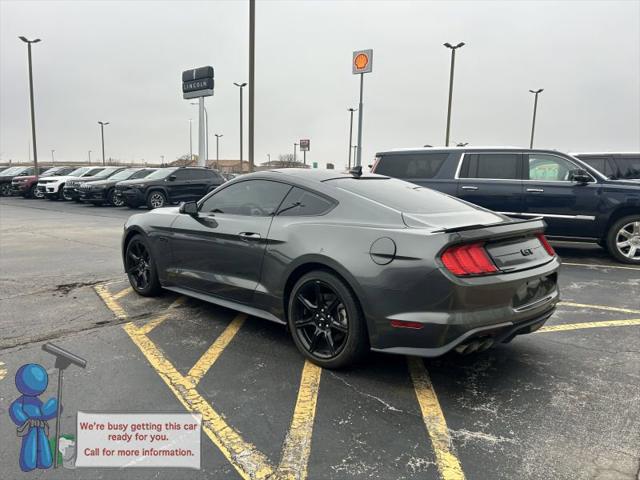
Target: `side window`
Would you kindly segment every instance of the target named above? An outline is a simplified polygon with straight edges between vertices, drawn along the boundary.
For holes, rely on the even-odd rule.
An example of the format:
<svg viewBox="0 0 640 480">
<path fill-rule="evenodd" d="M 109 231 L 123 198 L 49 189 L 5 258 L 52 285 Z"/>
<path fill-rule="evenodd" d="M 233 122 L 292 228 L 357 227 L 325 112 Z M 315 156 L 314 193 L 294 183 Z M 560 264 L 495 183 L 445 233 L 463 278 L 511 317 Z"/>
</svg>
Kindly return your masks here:
<svg viewBox="0 0 640 480">
<path fill-rule="evenodd" d="M 448 156 L 448 153 L 423 153 L 419 154 L 394 154 L 382 156 L 375 169 L 375 173 L 392 177 L 405 179 L 420 178 L 433 178 L 438 172 Z"/>
<path fill-rule="evenodd" d="M 518 165 L 520 161 L 520 155 L 508 153 L 480 153 L 476 154 L 465 154 L 463 164 L 459 174 L 460 178 L 499 179 L 520 179 L 520 177 Z"/>
<path fill-rule="evenodd" d="M 285 196 L 291 187 L 283 183 L 264 180 L 248 180 L 236 183 L 227 187 L 206 199 L 201 206 L 200 211 L 204 213 L 221 213 L 252 216 L 268 216 L 273 215 L 280 205 Z"/>
<path fill-rule="evenodd" d="M 193 178 L 192 171 L 185 169 L 181 169 L 176 171 L 171 174 L 175 176 L 175 181 L 182 181 L 189 180 Z"/>
<path fill-rule="evenodd" d="M 545 181 L 571 181 L 571 171 L 578 168 L 576 165 L 563 158 L 554 155 L 540 154 L 528 154 L 528 177 L 530 180 Z"/>
<path fill-rule="evenodd" d="M 196 170 L 191 170 L 191 178 L 194 179 L 210 179 L 214 176 L 212 171 L 207 169 L 200 169 Z"/>
<path fill-rule="evenodd" d="M 308 216 L 321 215 L 332 209 L 335 203 L 328 199 L 319 195 L 310 192 L 306 190 L 295 187 L 294 186 L 283 201 L 278 213 L 279 216 Z"/>
<path fill-rule="evenodd" d="M 618 177 L 626 179 L 640 179 L 640 156 L 636 157 L 632 157 L 622 157 L 616 158 L 616 163 L 618 167 Z"/>
</svg>

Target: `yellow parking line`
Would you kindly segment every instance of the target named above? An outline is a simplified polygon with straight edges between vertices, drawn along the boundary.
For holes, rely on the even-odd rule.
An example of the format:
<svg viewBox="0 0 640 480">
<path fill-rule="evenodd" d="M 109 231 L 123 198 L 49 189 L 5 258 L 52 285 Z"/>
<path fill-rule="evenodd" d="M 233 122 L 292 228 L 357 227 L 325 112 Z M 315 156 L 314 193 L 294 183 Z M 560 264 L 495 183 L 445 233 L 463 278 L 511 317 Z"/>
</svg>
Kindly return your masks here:
<svg viewBox="0 0 640 480">
<path fill-rule="evenodd" d="M 137 332 L 145 335 L 149 333 L 159 325 L 165 321 L 169 316 L 168 314 L 161 314 L 148 321 L 139 327 L 136 326 Z"/>
<path fill-rule="evenodd" d="M 596 328 L 611 327 L 627 326 L 640 325 L 640 319 L 630 319 L 628 320 L 616 320 L 593 322 L 586 322 L 570 324 L 551 325 L 543 326 L 534 333 L 563 331 Z"/>
<path fill-rule="evenodd" d="M 7 374 L 7 369 L 5 368 L 5 364 L 2 362 L 0 362 L 0 380 L 2 380 Z"/>
<path fill-rule="evenodd" d="M 322 369 L 309 361 L 305 361 L 296 404 L 290 428 L 286 437 L 280 463 L 277 472 L 276 478 L 283 479 L 301 480 L 307 478 L 307 467 L 310 454 L 313 428 Z"/>
<path fill-rule="evenodd" d="M 465 476 L 459 461 L 454 452 L 446 421 L 427 371 L 421 359 L 414 357 L 407 357 L 408 364 L 415 391 L 421 410 L 424 422 L 428 432 L 436 457 L 437 467 L 443 480 L 464 480 Z"/>
<path fill-rule="evenodd" d="M 635 314 L 640 314 L 640 310 L 636 310 L 616 307 L 598 305 L 590 304 L 584 304 L 568 302 L 559 302 L 558 306 L 564 306 L 580 308 L 588 308 L 593 309 L 610 311 L 617 312 Z"/>
<path fill-rule="evenodd" d="M 586 264 L 578 263 L 564 262 L 563 260 L 562 265 L 574 266 L 587 267 L 606 268 L 623 269 L 639 271 L 640 273 L 640 268 L 633 267 L 629 267 L 617 265 L 597 264 Z"/>
<path fill-rule="evenodd" d="M 254 446 L 246 441 L 231 427 L 225 421 L 197 391 L 186 377 L 182 376 L 158 348 L 146 335 L 139 333 L 133 324 L 128 324 L 123 327 L 134 342 L 145 356 L 147 360 L 177 398 L 189 412 L 202 414 L 205 433 L 236 469 L 243 479 L 264 479 L 272 475 L 273 471 L 266 456 Z"/>
<path fill-rule="evenodd" d="M 133 289 L 130 287 L 128 287 L 112 295 L 113 299 L 117 300 L 127 295 L 132 292 L 133 292 Z"/>
<path fill-rule="evenodd" d="M 107 288 L 105 284 L 97 285 L 94 288 L 97 293 L 103 301 L 119 320 L 124 320 L 128 318 L 125 312 L 116 300 L 112 297 Z"/>
<path fill-rule="evenodd" d="M 193 386 L 197 386 L 200 381 L 238 332 L 242 326 L 247 317 L 245 314 L 239 314 L 226 328 L 220 336 L 219 335 L 206 352 L 200 358 L 187 374 L 187 379 L 190 380 Z"/>
</svg>

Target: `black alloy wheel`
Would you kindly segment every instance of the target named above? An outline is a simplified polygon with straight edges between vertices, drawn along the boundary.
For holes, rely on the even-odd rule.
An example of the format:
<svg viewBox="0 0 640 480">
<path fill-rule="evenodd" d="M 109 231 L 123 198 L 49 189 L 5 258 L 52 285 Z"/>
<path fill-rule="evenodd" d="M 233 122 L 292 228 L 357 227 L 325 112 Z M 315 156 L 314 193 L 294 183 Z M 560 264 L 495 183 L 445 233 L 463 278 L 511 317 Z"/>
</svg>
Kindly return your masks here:
<svg viewBox="0 0 640 480">
<path fill-rule="evenodd" d="M 44 190 L 37 188 L 37 183 L 35 187 L 35 189 L 34 187 L 32 198 L 38 199 L 42 199 L 46 197 L 45 196 Z"/>
<path fill-rule="evenodd" d="M 74 200 L 73 196 L 69 193 L 66 191 L 65 191 L 63 186 L 61 186 L 59 192 L 59 196 L 61 191 L 62 198 L 66 201 L 70 201 Z"/>
<path fill-rule="evenodd" d="M 136 235 L 129 243 L 126 250 L 125 262 L 126 270 L 132 288 L 139 294 L 143 296 L 155 296 L 159 293 L 161 288 L 157 275 L 156 268 L 146 241 L 141 235 Z"/>
<path fill-rule="evenodd" d="M 0 196 L 10 196 L 11 194 L 11 184 L 9 183 L 3 183 L 1 184 L 0 185 Z"/>
<path fill-rule="evenodd" d="M 160 208 L 165 206 L 167 202 L 166 195 L 161 191 L 157 190 L 151 192 L 147 198 L 147 207 L 150 209 Z"/>
<path fill-rule="evenodd" d="M 339 278 L 330 272 L 316 271 L 304 275 L 292 289 L 289 301 L 288 320 L 295 344 L 302 353 L 315 363 L 323 367 L 336 368 L 353 363 L 365 352 L 368 345 L 368 339 L 363 317 L 357 301 L 350 288 Z"/>
<path fill-rule="evenodd" d="M 116 189 L 112 189 L 108 194 L 107 197 L 108 201 L 111 205 L 116 207 L 120 207 L 124 205 L 124 200 L 121 195 L 117 195 Z"/>
</svg>

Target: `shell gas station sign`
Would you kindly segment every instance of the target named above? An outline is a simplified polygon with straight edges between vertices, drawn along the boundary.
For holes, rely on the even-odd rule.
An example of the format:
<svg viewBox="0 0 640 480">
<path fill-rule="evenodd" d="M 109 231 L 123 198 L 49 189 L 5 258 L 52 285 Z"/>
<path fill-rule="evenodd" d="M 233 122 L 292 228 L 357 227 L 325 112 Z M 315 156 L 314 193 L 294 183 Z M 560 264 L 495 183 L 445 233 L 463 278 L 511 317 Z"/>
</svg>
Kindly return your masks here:
<svg viewBox="0 0 640 480">
<path fill-rule="evenodd" d="M 370 49 L 353 52 L 352 67 L 352 73 L 357 74 L 370 73 L 372 70 L 372 63 L 373 51 L 374 50 Z"/>
</svg>

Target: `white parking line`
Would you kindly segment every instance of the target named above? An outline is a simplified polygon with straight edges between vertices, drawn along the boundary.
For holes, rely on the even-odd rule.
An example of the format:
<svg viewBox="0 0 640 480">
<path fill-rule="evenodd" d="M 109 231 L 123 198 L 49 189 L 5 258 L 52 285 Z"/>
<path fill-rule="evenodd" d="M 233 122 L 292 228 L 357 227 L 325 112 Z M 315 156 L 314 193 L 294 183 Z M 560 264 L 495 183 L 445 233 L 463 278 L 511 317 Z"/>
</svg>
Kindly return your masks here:
<svg viewBox="0 0 640 480">
<path fill-rule="evenodd" d="M 563 260 L 562 265 L 573 266 L 577 266 L 589 268 L 610 268 L 617 269 L 634 270 L 640 272 L 640 268 L 633 267 L 629 267 L 617 265 L 599 264 L 586 264 L 580 263 L 564 262 Z"/>
</svg>

